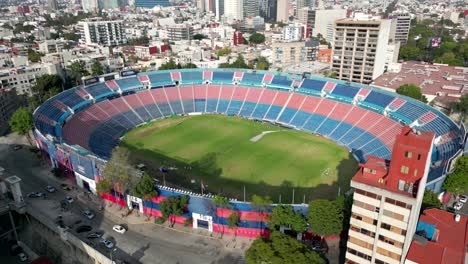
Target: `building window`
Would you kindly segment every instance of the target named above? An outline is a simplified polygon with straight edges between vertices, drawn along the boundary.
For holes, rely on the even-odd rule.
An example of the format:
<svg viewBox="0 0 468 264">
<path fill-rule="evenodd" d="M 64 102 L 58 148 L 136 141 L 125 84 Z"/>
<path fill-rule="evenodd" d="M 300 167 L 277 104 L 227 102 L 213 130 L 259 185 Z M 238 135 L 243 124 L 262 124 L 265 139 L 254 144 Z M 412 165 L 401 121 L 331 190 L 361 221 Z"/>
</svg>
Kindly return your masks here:
<svg viewBox="0 0 468 264">
<path fill-rule="evenodd" d="M 416 177 L 417 177 L 418 173 L 418 169 L 414 169 L 414 171 L 413 176 Z"/>
<path fill-rule="evenodd" d="M 405 166 L 401 166 L 401 173 L 406 174 L 410 173 L 409 172 L 409 167 Z"/>
<path fill-rule="evenodd" d="M 391 229 L 391 225 L 384 223 L 383 224 L 382 222 L 381 227 L 387 230 L 390 230 Z"/>
<path fill-rule="evenodd" d="M 418 160 L 422 159 L 421 158 L 421 154 L 418 154 L 417 159 Z"/>
<path fill-rule="evenodd" d="M 406 151 L 405 153 L 405 157 L 408 158 L 412 158 L 412 152 L 410 151 Z"/>
</svg>

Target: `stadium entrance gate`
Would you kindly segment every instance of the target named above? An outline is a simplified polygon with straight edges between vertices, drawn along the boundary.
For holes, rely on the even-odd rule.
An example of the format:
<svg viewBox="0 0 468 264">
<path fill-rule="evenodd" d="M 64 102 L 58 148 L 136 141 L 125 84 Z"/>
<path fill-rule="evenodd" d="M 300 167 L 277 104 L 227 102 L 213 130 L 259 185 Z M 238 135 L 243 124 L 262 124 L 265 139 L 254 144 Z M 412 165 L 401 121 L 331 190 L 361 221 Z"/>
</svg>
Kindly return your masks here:
<svg viewBox="0 0 468 264">
<path fill-rule="evenodd" d="M 205 229 L 211 232 L 213 232 L 213 225 L 212 216 L 209 216 L 196 213 L 192 213 L 193 224 L 193 228 L 200 228 Z"/>
<path fill-rule="evenodd" d="M 142 199 L 140 198 L 129 195 L 127 195 L 127 205 L 129 209 L 137 210 L 142 213 L 143 213 L 143 208 Z"/>
</svg>

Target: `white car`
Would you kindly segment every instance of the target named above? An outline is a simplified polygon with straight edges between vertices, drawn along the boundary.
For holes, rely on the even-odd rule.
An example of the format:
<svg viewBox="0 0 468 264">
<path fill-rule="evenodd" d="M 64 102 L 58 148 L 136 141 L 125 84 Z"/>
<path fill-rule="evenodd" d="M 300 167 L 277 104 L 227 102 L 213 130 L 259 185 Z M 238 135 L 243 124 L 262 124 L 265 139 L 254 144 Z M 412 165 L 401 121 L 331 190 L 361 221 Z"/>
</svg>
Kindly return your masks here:
<svg viewBox="0 0 468 264">
<path fill-rule="evenodd" d="M 70 204 L 74 202 L 74 199 L 72 197 L 68 196 L 67 197 L 66 195 L 65 200 L 68 204 Z"/>
<path fill-rule="evenodd" d="M 464 195 L 462 195 L 459 200 L 459 202 L 463 203 L 463 204 L 467 202 L 468 201 L 468 197 Z"/>
<path fill-rule="evenodd" d="M 87 209 L 83 211 L 83 215 L 90 220 L 94 218 L 95 215 L 94 214 L 91 210 Z"/>
<path fill-rule="evenodd" d="M 458 211 L 459 210 L 463 207 L 463 203 L 457 202 L 454 207 L 454 209 Z"/>
<path fill-rule="evenodd" d="M 121 234 L 123 234 L 127 231 L 126 230 L 123 226 L 119 225 L 114 225 L 113 228 L 113 230 Z"/>
<path fill-rule="evenodd" d="M 45 189 L 48 191 L 46 192 L 53 193 L 56 191 L 56 188 L 52 186 L 48 185 Z"/>
<path fill-rule="evenodd" d="M 110 249 L 114 247 L 114 244 L 110 241 L 106 239 L 101 239 L 100 242 L 102 244 L 106 247 Z"/>
<path fill-rule="evenodd" d="M 22 252 L 18 254 L 18 256 L 21 262 L 24 262 L 28 260 L 28 256 L 24 253 Z"/>
</svg>

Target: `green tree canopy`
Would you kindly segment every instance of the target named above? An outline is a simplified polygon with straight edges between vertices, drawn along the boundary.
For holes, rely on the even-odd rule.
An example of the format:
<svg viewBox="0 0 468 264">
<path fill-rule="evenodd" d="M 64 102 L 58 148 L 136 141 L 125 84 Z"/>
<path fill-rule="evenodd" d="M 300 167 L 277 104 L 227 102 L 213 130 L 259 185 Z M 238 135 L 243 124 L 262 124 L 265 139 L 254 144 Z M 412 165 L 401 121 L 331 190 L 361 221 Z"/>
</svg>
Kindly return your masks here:
<svg viewBox="0 0 468 264">
<path fill-rule="evenodd" d="M 203 34 L 198 33 L 198 34 L 193 35 L 193 39 L 196 40 L 206 39 L 208 37 Z"/>
<path fill-rule="evenodd" d="M 321 236 L 326 236 L 337 235 L 342 231 L 343 227 L 343 218 L 344 218 L 342 209 L 343 209 L 340 205 L 335 202 L 330 201 L 322 199 L 312 201 L 309 205 L 309 208 L 307 217 L 311 232 Z"/>
<path fill-rule="evenodd" d="M 452 108 L 454 111 L 459 113 L 461 117 L 462 120 L 465 120 L 464 119 L 468 113 L 468 94 L 463 94 L 465 95 L 462 95 L 459 101 L 454 103 L 453 102 Z"/>
<path fill-rule="evenodd" d="M 146 174 L 145 172 L 143 176 L 140 180 L 135 186 L 133 189 L 133 195 L 143 198 L 145 200 L 150 200 L 158 195 L 158 194 L 155 188 L 153 180 L 150 175 Z"/>
<path fill-rule="evenodd" d="M 439 202 L 438 196 L 437 194 L 430 190 L 425 190 L 423 199 L 422 204 L 421 212 L 428 208 L 439 208 L 441 205 L 440 200 Z"/>
<path fill-rule="evenodd" d="M 418 60 L 420 55 L 420 49 L 417 47 L 402 46 L 400 50 L 400 54 L 399 55 L 401 59 L 406 60 Z"/>
<path fill-rule="evenodd" d="M 137 172 L 135 168 L 133 168 L 130 162 L 130 153 L 127 149 L 123 148 L 116 148 L 112 150 L 111 159 L 107 163 L 103 173 L 105 178 L 109 179 L 113 185 L 115 189 L 117 186 L 120 193 L 125 193 L 129 190 L 133 189 L 136 183 L 136 178 Z"/>
<path fill-rule="evenodd" d="M 231 54 L 232 51 L 231 48 L 230 48 L 226 46 L 227 47 L 225 47 L 221 49 L 217 52 L 217 56 L 222 56 Z"/>
<path fill-rule="evenodd" d="M 96 191 L 99 195 L 103 195 L 104 193 L 108 193 L 113 187 L 113 185 L 111 181 L 107 178 L 102 178 L 96 185 Z"/>
<path fill-rule="evenodd" d="M 43 102 L 49 98 L 59 93 L 63 88 L 64 84 L 62 80 L 57 74 L 52 75 L 46 74 L 37 78 L 35 85 L 31 87 L 33 93 L 33 97 L 29 98 L 29 102 L 32 108 L 36 108 L 39 104 Z"/>
<path fill-rule="evenodd" d="M 230 64 L 231 63 L 223 63 L 219 65 L 219 68 L 236 68 L 251 69 L 252 67 L 246 63 L 242 54 L 239 54 L 237 58 L 234 62 Z"/>
<path fill-rule="evenodd" d="M 226 220 L 229 228 L 234 229 L 238 227 L 240 219 L 239 218 L 239 213 L 236 211 L 232 211 Z"/>
<path fill-rule="evenodd" d="M 422 94 L 421 89 L 417 86 L 413 84 L 406 84 L 402 85 L 395 91 L 399 94 L 407 96 L 426 103 L 427 101 L 426 97 Z"/>
<path fill-rule="evenodd" d="M 91 74 L 96 76 L 98 75 L 102 75 L 104 72 L 103 67 L 101 63 L 99 61 L 95 60 L 91 66 Z"/>
<path fill-rule="evenodd" d="M 32 62 L 37 62 L 41 61 L 41 59 L 44 55 L 42 53 L 34 51 L 33 49 L 28 49 L 28 60 Z"/>
<path fill-rule="evenodd" d="M 63 35 L 64 39 L 74 41 L 76 42 L 77 41 L 80 39 L 80 35 L 73 32 L 69 32 L 71 33 L 64 33 Z"/>
<path fill-rule="evenodd" d="M 460 156 L 456 161 L 454 167 L 455 171 L 460 172 L 466 173 L 468 176 L 468 156 Z"/>
<path fill-rule="evenodd" d="M 445 180 L 442 186 L 445 190 L 453 194 L 459 195 L 468 192 L 468 174 L 465 172 L 461 172 L 463 171 L 457 172 L 456 170 L 456 172 L 449 174 Z"/>
<path fill-rule="evenodd" d="M 288 205 L 279 205 L 273 208 L 267 221 L 275 226 L 280 226 L 289 227 L 297 232 L 302 232 L 306 230 L 307 223 L 303 215 L 299 212 L 295 212 L 292 206 Z"/>
<path fill-rule="evenodd" d="M 76 61 L 72 63 L 67 67 L 67 72 L 70 77 L 74 80 L 76 84 L 80 84 L 81 80 L 82 77 L 85 76 L 89 75 L 85 67 L 85 63 L 81 61 Z"/>
<path fill-rule="evenodd" d="M 253 33 L 249 38 L 249 42 L 252 43 L 256 44 L 260 44 L 265 42 L 265 35 L 258 33 Z"/>
<path fill-rule="evenodd" d="M 188 204 L 189 198 L 189 196 L 175 196 L 169 197 L 160 202 L 159 206 L 163 217 L 170 220 L 172 226 L 175 224 L 174 219 L 170 219 L 170 216 L 173 215 L 179 216 L 183 214 L 185 211 Z"/>
<path fill-rule="evenodd" d="M 246 252 L 245 257 L 248 264 L 278 263 L 312 264 L 323 264 L 327 262 L 318 254 L 297 240 L 290 237 L 279 232 L 273 231 L 270 236 L 270 239 L 261 238 L 257 238 Z"/>
<path fill-rule="evenodd" d="M 262 56 L 261 56 L 257 58 L 256 63 L 256 69 L 259 70 L 268 70 L 270 66 L 270 64 L 266 58 Z"/>
<path fill-rule="evenodd" d="M 31 112 L 27 108 L 21 107 L 14 112 L 9 121 L 9 125 L 13 131 L 19 134 L 20 135 L 25 135 L 27 138 L 30 144 L 32 145 L 31 139 L 30 136 L 30 131 L 32 131 L 33 127 L 33 116 Z"/>
</svg>

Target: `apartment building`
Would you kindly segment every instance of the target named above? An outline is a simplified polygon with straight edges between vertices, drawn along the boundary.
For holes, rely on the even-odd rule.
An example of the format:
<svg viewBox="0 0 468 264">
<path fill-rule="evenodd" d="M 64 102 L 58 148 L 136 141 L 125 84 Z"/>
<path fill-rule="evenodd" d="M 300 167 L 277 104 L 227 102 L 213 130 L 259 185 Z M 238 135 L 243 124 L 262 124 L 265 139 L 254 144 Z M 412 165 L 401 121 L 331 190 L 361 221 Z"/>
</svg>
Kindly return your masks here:
<svg viewBox="0 0 468 264">
<path fill-rule="evenodd" d="M 393 264 L 404 263 L 416 229 L 430 165 L 434 136 L 433 132 L 425 132 L 417 131 L 409 127 L 403 127 L 401 132 L 396 138 L 393 148 L 391 160 L 386 160 L 372 156 L 368 156 L 368 161 L 360 165 L 360 169 L 352 179 L 351 185 L 354 189 L 353 203 L 346 257 L 346 263 L 352 264 L 357 263 Z"/>
<path fill-rule="evenodd" d="M 289 7 L 290 3 L 289 0 L 279 0 L 277 1 L 276 20 L 278 22 L 285 22 L 289 21 Z"/>
<path fill-rule="evenodd" d="M 272 63 L 277 66 L 283 66 L 302 63 L 308 61 L 313 61 L 317 60 L 317 56 L 319 47 L 318 41 L 310 40 L 305 42 L 277 42 L 272 44 Z"/>
<path fill-rule="evenodd" d="M 57 74 L 62 75 L 61 68 L 60 64 L 44 63 L 38 63 L 25 66 L 12 68 L 0 70 L 0 89 L 4 89 L 13 90 L 19 95 L 26 95 L 31 96 L 32 92 L 31 88 L 35 85 L 37 78 L 45 74 Z"/>
<path fill-rule="evenodd" d="M 109 46 L 125 44 L 127 41 L 126 37 L 124 33 L 123 24 L 123 20 L 102 20 L 99 18 L 94 18 L 78 22 L 78 29 L 81 36 L 80 43 L 87 45 L 98 44 L 106 46 Z"/>
<path fill-rule="evenodd" d="M 172 41 L 187 40 L 191 40 L 193 35 L 193 28 L 191 25 L 187 24 L 177 24 L 173 25 L 169 25 L 167 28 L 167 35 L 169 40 Z"/>
<path fill-rule="evenodd" d="M 401 46 L 407 42 L 411 23 L 411 16 L 407 13 L 394 13 L 389 16 L 389 19 L 391 19 L 395 20 L 396 26 L 393 33 L 391 37 L 394 42 L 400 42 Z"/>
<path fill-rule="evenodd" d="M 391 26 L 391 20 L 383 19 L 376 17 L 364 15 L 358 15 L 353 18 L 342 19 L 335 22 L 334 29 L 333 58 L 332 67 L 332 71 L 336 72 L 338 79 L 368 84 L 384 73 Z"/>
<path fill-rule="evenodd" d="M 11 117 L 15 111 L 19 108 L 20 104 L 20 99 L 17 95 L 14 89 L 2 89 L 4 88 L 0 89 L 0 135 L 4 135 L 8 130 L 9 126 L 8 122 Z"/>
</svg>

